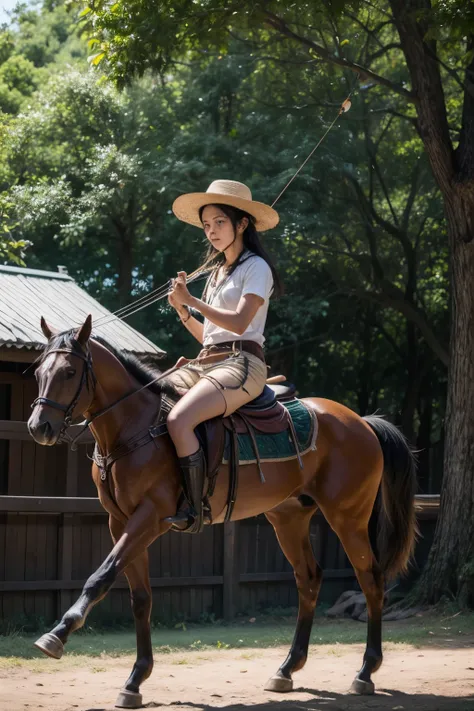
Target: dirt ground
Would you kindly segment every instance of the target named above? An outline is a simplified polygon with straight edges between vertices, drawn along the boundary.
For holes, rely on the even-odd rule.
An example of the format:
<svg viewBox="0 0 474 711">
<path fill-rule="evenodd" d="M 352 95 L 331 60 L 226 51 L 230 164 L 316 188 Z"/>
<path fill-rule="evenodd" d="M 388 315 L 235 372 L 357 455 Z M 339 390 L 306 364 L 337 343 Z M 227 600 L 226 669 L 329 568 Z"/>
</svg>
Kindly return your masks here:
<svg viewBox="0 0 474 711">
<path fill-rule="evenodd" d="M 148 708 L 168 707 L 170 711 L 190 711 L 225 708 L 229 711 L 241 711 L 247 705 L 258 711 L 344 711 L 374 709 L 397 711 L 474 711 L 474 658 L 472 641 L 463 640 L 463 646 L 448 648 L 419 648 L 398 644 L 387 644 L 384 665 L 374 677 L 377 693 L 371 697 L 357 697 L 346 694 L 355 672 L 360 666 L 363 649 L 361 645 L 313 646 L 305 669 L 295 675 L 295 691 L 284 695 L 263 691 L 264 683 L 276 670 L 286 655 L 288 648 L 198 651 L 157 655 L 153 675 L 142 687 L 144 705 Z M 112 711 L 118 690 L 127 677 L 133 663 L 133 657 L 104 657 L 94 659 L 67 657 L 58 662 L 53 660 L 31 660 L 18 667 L 0 669 L 0 711 Z"/>
</svg>

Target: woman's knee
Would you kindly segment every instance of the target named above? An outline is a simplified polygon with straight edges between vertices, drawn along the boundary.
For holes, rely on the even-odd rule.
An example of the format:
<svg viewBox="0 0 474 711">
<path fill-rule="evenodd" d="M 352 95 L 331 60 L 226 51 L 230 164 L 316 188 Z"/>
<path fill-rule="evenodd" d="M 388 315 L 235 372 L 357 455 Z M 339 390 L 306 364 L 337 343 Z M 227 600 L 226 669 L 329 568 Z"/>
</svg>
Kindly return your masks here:
<svg viewBox="0 0 474 711">
<path fill-rule="evenodd" d="M 192 431 L 199 422 L 195 422 L 195 417 L 193 418 L 190 408 L 184 408 L 178 405 L 177 404 L 170 412 L 167 419 L 167 425 L 168 431 L 172 438 L 175 436 L 181 436 L 188 431 Z"/>
<path fill-rule="evenodd" d="M 169 412 L 167 419 L 167 425 L 168 431 L 172 438 L 175 434 L 179 434 L 186 427 L 184 419 L 184 412 L 180 412 L 176 407 Z"/>
</svg>

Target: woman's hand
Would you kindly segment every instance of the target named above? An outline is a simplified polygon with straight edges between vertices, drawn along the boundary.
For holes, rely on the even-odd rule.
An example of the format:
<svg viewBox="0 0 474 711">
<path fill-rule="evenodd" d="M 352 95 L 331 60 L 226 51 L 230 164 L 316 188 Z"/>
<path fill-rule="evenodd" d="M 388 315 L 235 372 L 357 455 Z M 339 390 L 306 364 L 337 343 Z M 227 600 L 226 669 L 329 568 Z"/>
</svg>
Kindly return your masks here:
<svg viewBox="0 0 474 711">
<path fill-rule="evenodd" d="M 168 295 L 168 303 L 177 311 L 184 311 L 180 305 L 176 300 L 175 296 L 173 295 L 173 291 L 170 291 Z"/>
<path fill-rule="evenodd" d="M 190 305 L 193 298 L 186 286 L 186 278 L 187 276 L 185 272 L 178 272 L 177 278 L 173 280 L 172 286 L 172 290 L 169 295 L 168 300 L 171 305 L 179 311 L 179 307 Z"/>
</svg>

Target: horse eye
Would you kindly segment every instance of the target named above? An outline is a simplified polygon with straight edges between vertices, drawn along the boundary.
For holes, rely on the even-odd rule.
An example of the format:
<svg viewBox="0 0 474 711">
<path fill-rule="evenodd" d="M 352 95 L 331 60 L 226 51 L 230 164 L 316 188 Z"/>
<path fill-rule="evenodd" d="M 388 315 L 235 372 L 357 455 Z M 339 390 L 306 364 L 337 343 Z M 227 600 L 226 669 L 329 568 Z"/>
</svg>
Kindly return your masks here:
<svg viewBox="0 0 474 711">
<path fill-rule="evenodd" d="M 76 370 L 72 368 L 71 368 L 66 371 L 66 378 L 69 379 L 70 379 L 75 376 L 76 372 Z"/>
</svg>

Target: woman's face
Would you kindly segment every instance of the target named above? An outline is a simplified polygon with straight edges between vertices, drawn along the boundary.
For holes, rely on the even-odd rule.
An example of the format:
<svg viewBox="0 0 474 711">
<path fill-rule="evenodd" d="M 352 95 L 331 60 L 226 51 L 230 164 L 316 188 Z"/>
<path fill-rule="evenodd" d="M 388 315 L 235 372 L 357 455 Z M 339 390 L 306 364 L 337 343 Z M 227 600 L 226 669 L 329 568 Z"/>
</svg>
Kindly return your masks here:
<svg viewBox="0 0 474 711">
<path fill-rule="evenodd" d="M 202 212 L 202 221 L 205 234 L 207 238 L 211 243 L 215 249 L 221 252 L 231 245 L 235 238 L 234 229 L 231 219 L 217 206 L 213 205 L 207 205 Z"/>
</svg>

